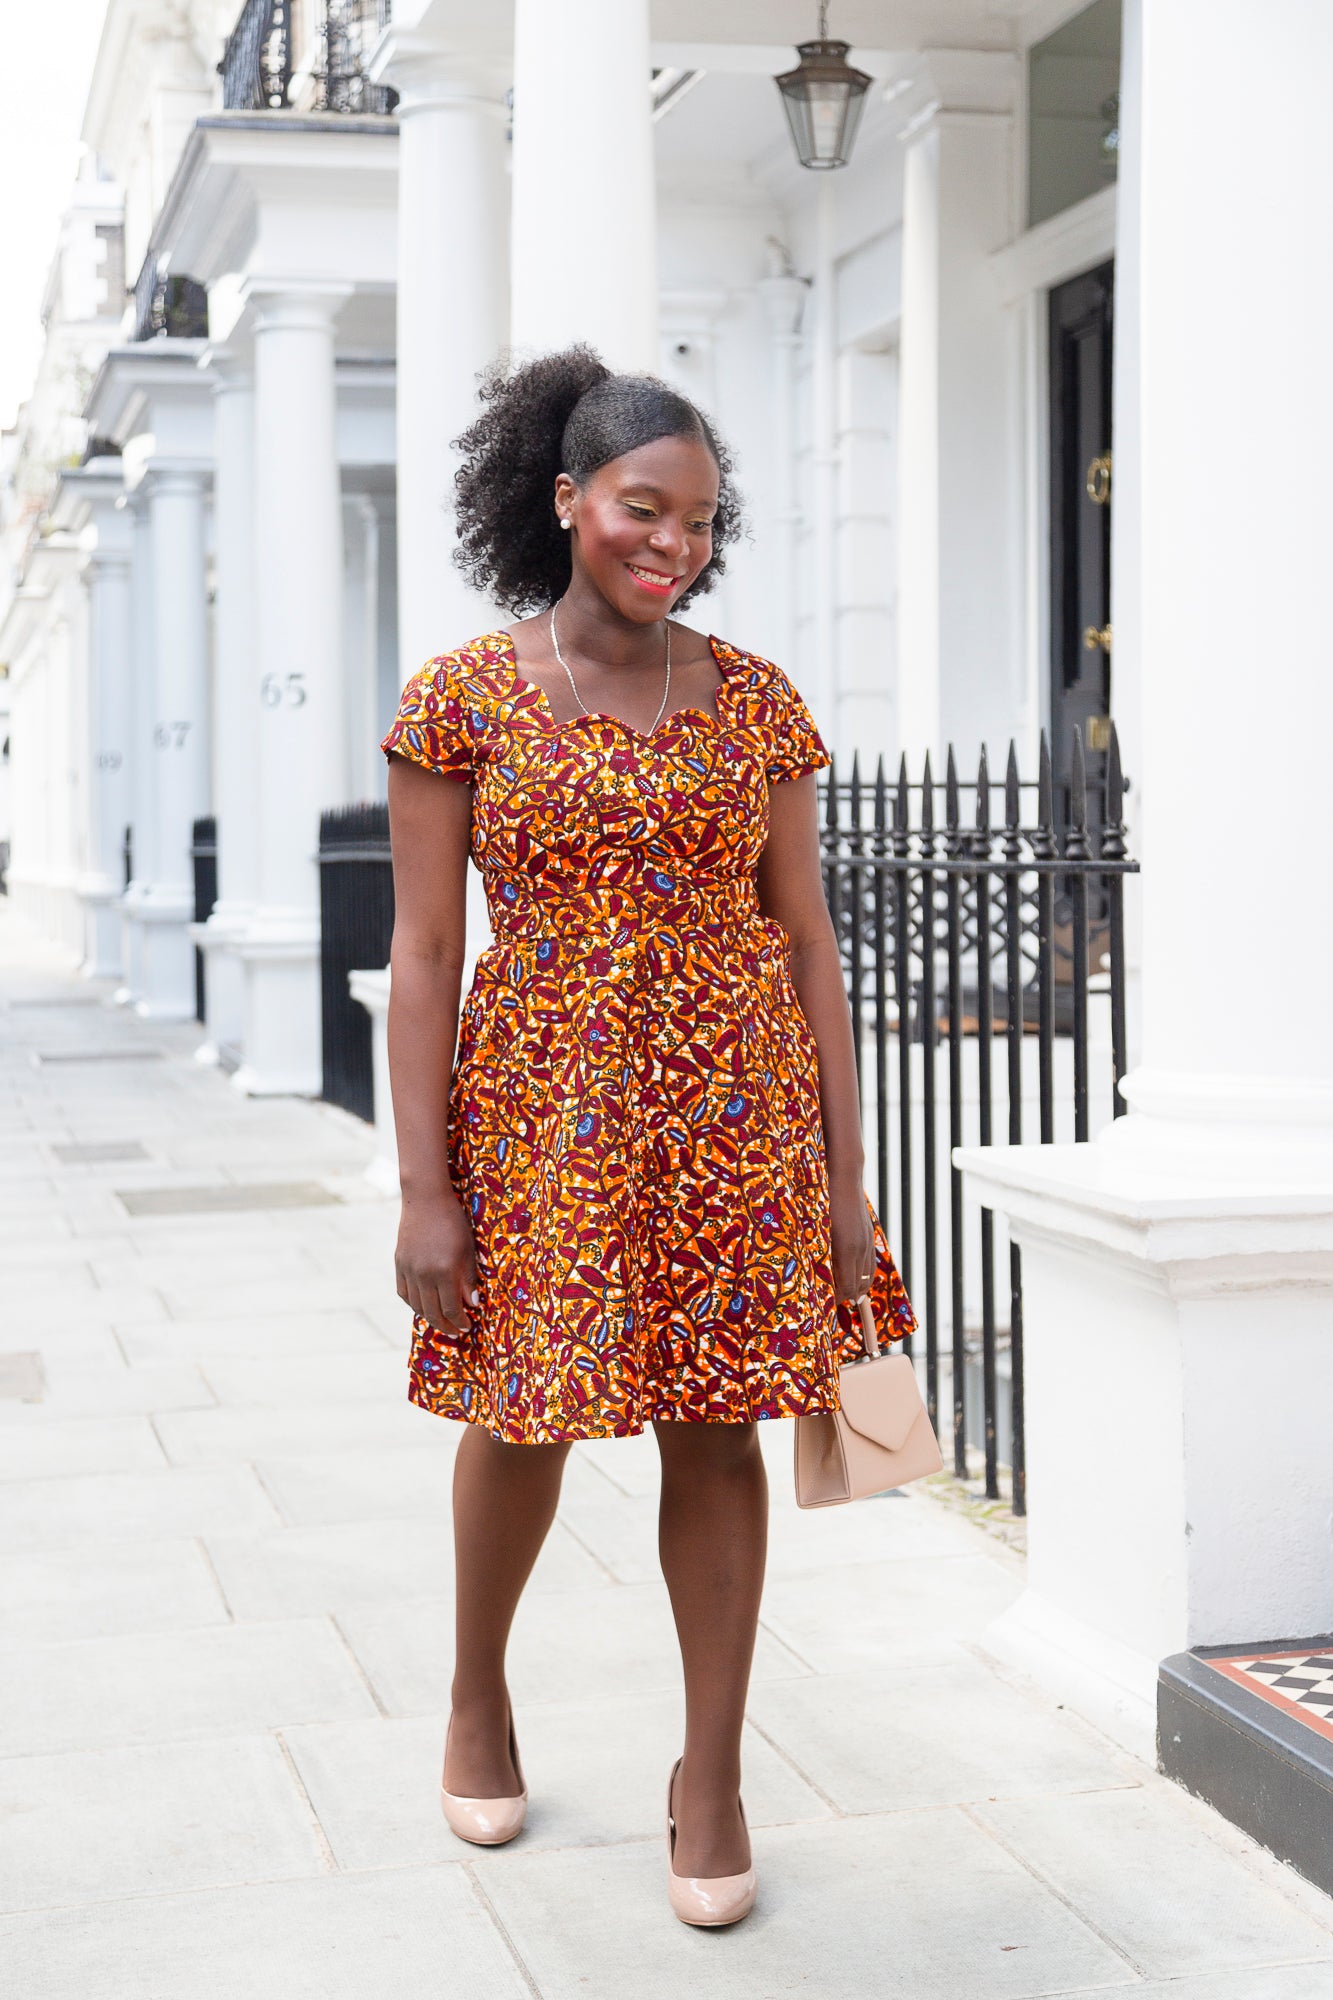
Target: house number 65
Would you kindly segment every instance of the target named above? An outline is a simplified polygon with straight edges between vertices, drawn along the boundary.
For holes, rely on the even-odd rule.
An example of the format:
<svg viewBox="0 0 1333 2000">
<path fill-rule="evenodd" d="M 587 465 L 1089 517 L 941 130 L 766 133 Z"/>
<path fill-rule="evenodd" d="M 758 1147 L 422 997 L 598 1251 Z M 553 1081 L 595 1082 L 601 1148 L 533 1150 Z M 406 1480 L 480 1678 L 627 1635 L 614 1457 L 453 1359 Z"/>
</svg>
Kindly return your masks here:
<svg viewBox="0 0 1333 2000">
<path fill-rule="evenodd" d="M 300 672 L 291 672 L 284 676 L 269 674 L 264 676 L 261 682 L 261 699 L 264 705 L 271 708 L 283 705 L 297 707 L 306 704 L 307 692 L 304 685 L 304 674 Z"/>
</svg>

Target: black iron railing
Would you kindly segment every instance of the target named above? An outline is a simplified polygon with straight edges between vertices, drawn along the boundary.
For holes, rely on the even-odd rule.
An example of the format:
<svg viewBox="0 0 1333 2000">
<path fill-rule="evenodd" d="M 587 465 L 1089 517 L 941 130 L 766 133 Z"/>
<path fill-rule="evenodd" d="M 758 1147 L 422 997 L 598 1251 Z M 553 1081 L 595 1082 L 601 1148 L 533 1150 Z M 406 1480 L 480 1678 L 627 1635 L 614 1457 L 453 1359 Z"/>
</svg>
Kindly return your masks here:
<svg viewBox="0 0 1333 2000">
<path fill-rule="evenodd" d="M 150 247 L 137 278 L 134 293 L 134 321 L 131 339 L 138 342 L 164 335 L 175 338 L 203 338 L 208 333 L 208 304 L 206 289 L 191 277 L 170 275 L 162 269 L 156 251 Z"/>
<path fill-rule="evenodd" d="M 962 1144 L 1089 1138 L 1094 1113 L 1117 1116 L 1125 1109 L 1115 1090 L 1127 1062 L 1123 878 L 1138 867 L 1126 854 L 1119 750 L 1113 729 L 1096 825 L 1090 825 L 1084 753 L 1077 731 L 1068 812 L 1057 825 L 1050 757 L 1043 735 L 1036 784 L 1021 782 L 1012 744 L 1003 781 L 991 781 L 983 751 L 975 783 L 960 782 L 952 749 L 942 784 L 926 759 L 920 782 L 910 780 L 904 759 L 895 781 L 880 767 L 868 782 L 855 761 L 845 782 L 832 767 L 823 783 L 824 886 L 842 951 L 860 1066 L 872 1180 L 879 1210 L 922 1324 L 929 1408 L 938 1422 L 946 1332 L 954 1470 L 967 1476 L 969 1442 L 983 1451 L 987 1497 L 1000 1498 L 999 1464 L 1010 1466 L 1013 1511 L 1025 1512 L 1022 1375 L 1022 1291 L 1020 1251 L 1010 1243 L 1005 1308 L 998 1295 L 996 1225 L 989 1210 L 970 1218 L 951 1149 Z"/>
<path fill-rule="evenodd" d="M 194 921 L 200 923 L 207 921 L 217 901 L 217 822 L 213 815 L 194 819 L 192 826 L 191 856 L 193 871 Z M 195 951 L 196 1016 L 201 1023 L 206 1020 L 206 964 L 204 952 L 196 944 Z"/>
<path fill-rule="evenodd" d="M 326 812 L 321 815 L 320 845 L 323 1072 L 322 1096 L 370 1122 L 374 1117 L 372 1026 L 367 1012 L 350 994 L 348 976 L 353 970 L 383 968 L 389 960 L 394 917 L 394 904 L 387 804 L 368 802 Z"/>
<path fill-rule="evenodd" d="M 365 72 L 369 54 L 388 15 L 383 0 L 323 0 L 298 10 L 291 0 L 245 0 L 218 67 L 223 83 L 224 110 L 277 111 L 296 110 L 356 115 L 391 113 L 397 100 L 395 92 L 372 83 Z M 309 36 L 304 45 L 297 45 L 298 30 Z"/>
</svg>

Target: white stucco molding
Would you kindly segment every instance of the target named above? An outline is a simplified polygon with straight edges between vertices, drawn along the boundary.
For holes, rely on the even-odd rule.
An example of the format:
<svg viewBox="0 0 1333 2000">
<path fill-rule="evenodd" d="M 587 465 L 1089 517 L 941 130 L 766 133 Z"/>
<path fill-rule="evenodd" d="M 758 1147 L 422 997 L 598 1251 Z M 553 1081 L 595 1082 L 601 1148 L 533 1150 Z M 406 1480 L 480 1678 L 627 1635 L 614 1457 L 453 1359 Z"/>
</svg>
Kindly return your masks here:
<svg viewBox="0 0 1333 2000">
<path fill-rule="evenodd" d="M 172 267 L 211 288 L 222 276 L 239 273 L 294 279 L 350 279 L 353 283 L 392 285 L 396 274 L 397 122 L 391 117 L 263 112 L 217 112 L 195 122 L 159 214 L 153 242 Z"/>
<path fill-rule="evenodd" d="M 885 80 L 884 98 L 895 105 L 902 121 L 901 136 L 906 143 L 933 120 L 940 118 L 1012 117 L 1018 108 L 1022 71 L 1021 59 L 1012 51 L 964 47 L 932 47 L 890 65 Z"/>
<path fill-rule="evenodd" d="M 1333 1287 L 1333 1181 L 1275 1183 L 1256 1174 L 1249 1185 L 1219 1180 L 1209 1183 L 1152 1167 L 1104 1138 L 1095 1144 L 1074 1146 L 1006 1146 L 954 1149 L 953 1162 L 963 1171 L 971 1198 L 1007 1218 L 1014 1240 L 1059 1243 L 1139 1268 L 1145 1281 L 1174 1299 L 1198 1299 L 1290 1287 Z"/>
<path fill-rule="evenodd" d="M 1117 190 L 1110 185 L 1019 236 L 1014 242 L 993 253 L 989 261 L 1001 301 L 1013 304 L 1035 291 L 1048 289 L 1113 257 L 1116 245 Z"/>
<path fill-rule="evenodd" d="M 212 437 L 211 380 L 201 363 L 206 344 L 203 340 L 163 338 L 112 348 L 103 359 L 88 398 L 85 412 L 92 432 L 115 439 L 123 447 L 133 439 L 151 435 L 154 454 L 183 459 L 201 459 L 210 456 Z M 124 468 L 127 485 L 134 482 L 135 469 L 132 459 Z"/>
</svg>

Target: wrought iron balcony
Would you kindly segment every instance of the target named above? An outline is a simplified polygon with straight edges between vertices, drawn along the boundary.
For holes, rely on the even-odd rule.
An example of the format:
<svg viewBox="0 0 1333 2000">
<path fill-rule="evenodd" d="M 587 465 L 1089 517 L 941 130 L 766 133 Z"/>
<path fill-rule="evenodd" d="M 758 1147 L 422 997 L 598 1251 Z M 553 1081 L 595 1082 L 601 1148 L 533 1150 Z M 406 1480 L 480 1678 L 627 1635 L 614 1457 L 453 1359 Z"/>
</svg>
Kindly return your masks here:
<svg viewBox="0 0 1333 2000">
<path fill-rule="evenodd" d="M 229 110 L 322 112 L 351 115 L 385 115 L 393 110 L 397 93 L 370 82 L 365 71 L 369 53 L 389 16 L 390 0 L 246 0 L 218 67 L 223 81 L 223 108 Z"/>
<path fill-rule="evenodd" d="M 208 302 L 205 288 L 191 277 L 168 274 L 162 270 L 157 253 L 150 247 L 136 281 L 134 295 L 134 321 L 131 339 L 137 343 L 163 335 L 175 338 L 204 338 L 208 331 Z"/>
</svg>

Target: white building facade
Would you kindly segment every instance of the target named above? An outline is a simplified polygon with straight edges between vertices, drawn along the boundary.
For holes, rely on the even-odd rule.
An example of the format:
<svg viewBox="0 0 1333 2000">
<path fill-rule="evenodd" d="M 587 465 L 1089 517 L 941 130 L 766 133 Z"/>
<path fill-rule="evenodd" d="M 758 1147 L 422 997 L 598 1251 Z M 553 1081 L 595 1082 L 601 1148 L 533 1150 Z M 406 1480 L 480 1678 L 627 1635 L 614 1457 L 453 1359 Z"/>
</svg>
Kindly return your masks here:
<svg viewBox="0 0 1333 2000">
<path fill-rule="evenodd" d="M 384 791 L 378 744 L 402 683 L 426 658 L 498 622 L 451 567 L 451 449 L 488 363 L 586 338 L 619 367 L 658 370 L 700 400 L 734 448 L 755 531 L 701 611 L 710 628 L 787 666 L 841 760 L 1003 757 L 1012 738 L 1028 771 L 1045 728 L 1062 783 L 1076 723 L 1097 771 L 1115 709 L 1144 893 L 1131 896 L 1131 1114 L 1091 1145 L 967 1154 L 970 1191 L 1011 1221 L 1027 1270 L 1032 1588 L 1011 1644 L 1142 1739 L 1158 1661 L 1183 1646 L 1333 1629 L 1333 1460 L 1319 1422 L 1259 1425 L 1242 1511 L 1229 1473 L 1241 1448 L 1209 1357 L 1242 1367 L 1261 1320 L 1267 1397 L 1288 1410 L 1333 1408 L 1333 1058 L 1322 1018 L 1333 983 L 1333 927 L 1315 912 L 1329 682 L 1313 664 L 1328 375 L 1318 348 L 1333 289 L 1320 90 L 1333 65 L 1333 18 L 1321 1 L 1075 0 L 835 0 L 829 24 L 872 80 L 850 164 L 818 174 L 797 163 L 773 81 L 816 27 L 806 0 L 519 0 L 482 9 L 454 0 L 305 0 L 275 37 L 273 8 L 111 0 L 84 131 L 138 296 L 119 326 L 99 298 L 61 308 L 99 352 L 96 374 L 66 406 L 86 462 L 48 470 L 40 518 L 10 505 L 11 592 L 0 633 L 10 711 L 10 895 L 146 1015 L 193 1017 L 196 945 L 206 955 L 206 1046 L 249 1092 L 319 1092 L 319 813 Z M 192 909 L 191 829 L 216 817 L 219 895 L 204 922 Z M 1231 329 L 1211 335 L 1197 308 L 1244 238 L 1246 272 Z M 1147 1406 L 1154 1467 L 1125 1516 L 1105 1508 Z M 1229 811 L 1225 793 L 1256 766 L 1284 779 L 1281 813 Z M 1241 925 L 1262 927 L 1266 1013 L 1242 971 Z M 8 454 L 14 493 L 40 457 L 33 414 Z M 1246 104 L 1246 146 L 1218 139 L 1220 107 Z M 1070 1398 L 1114 1422 L 1070 1429 Z M 1105 1401 L 1108 1353 L 1132 1357 Z"/>
</svg>

